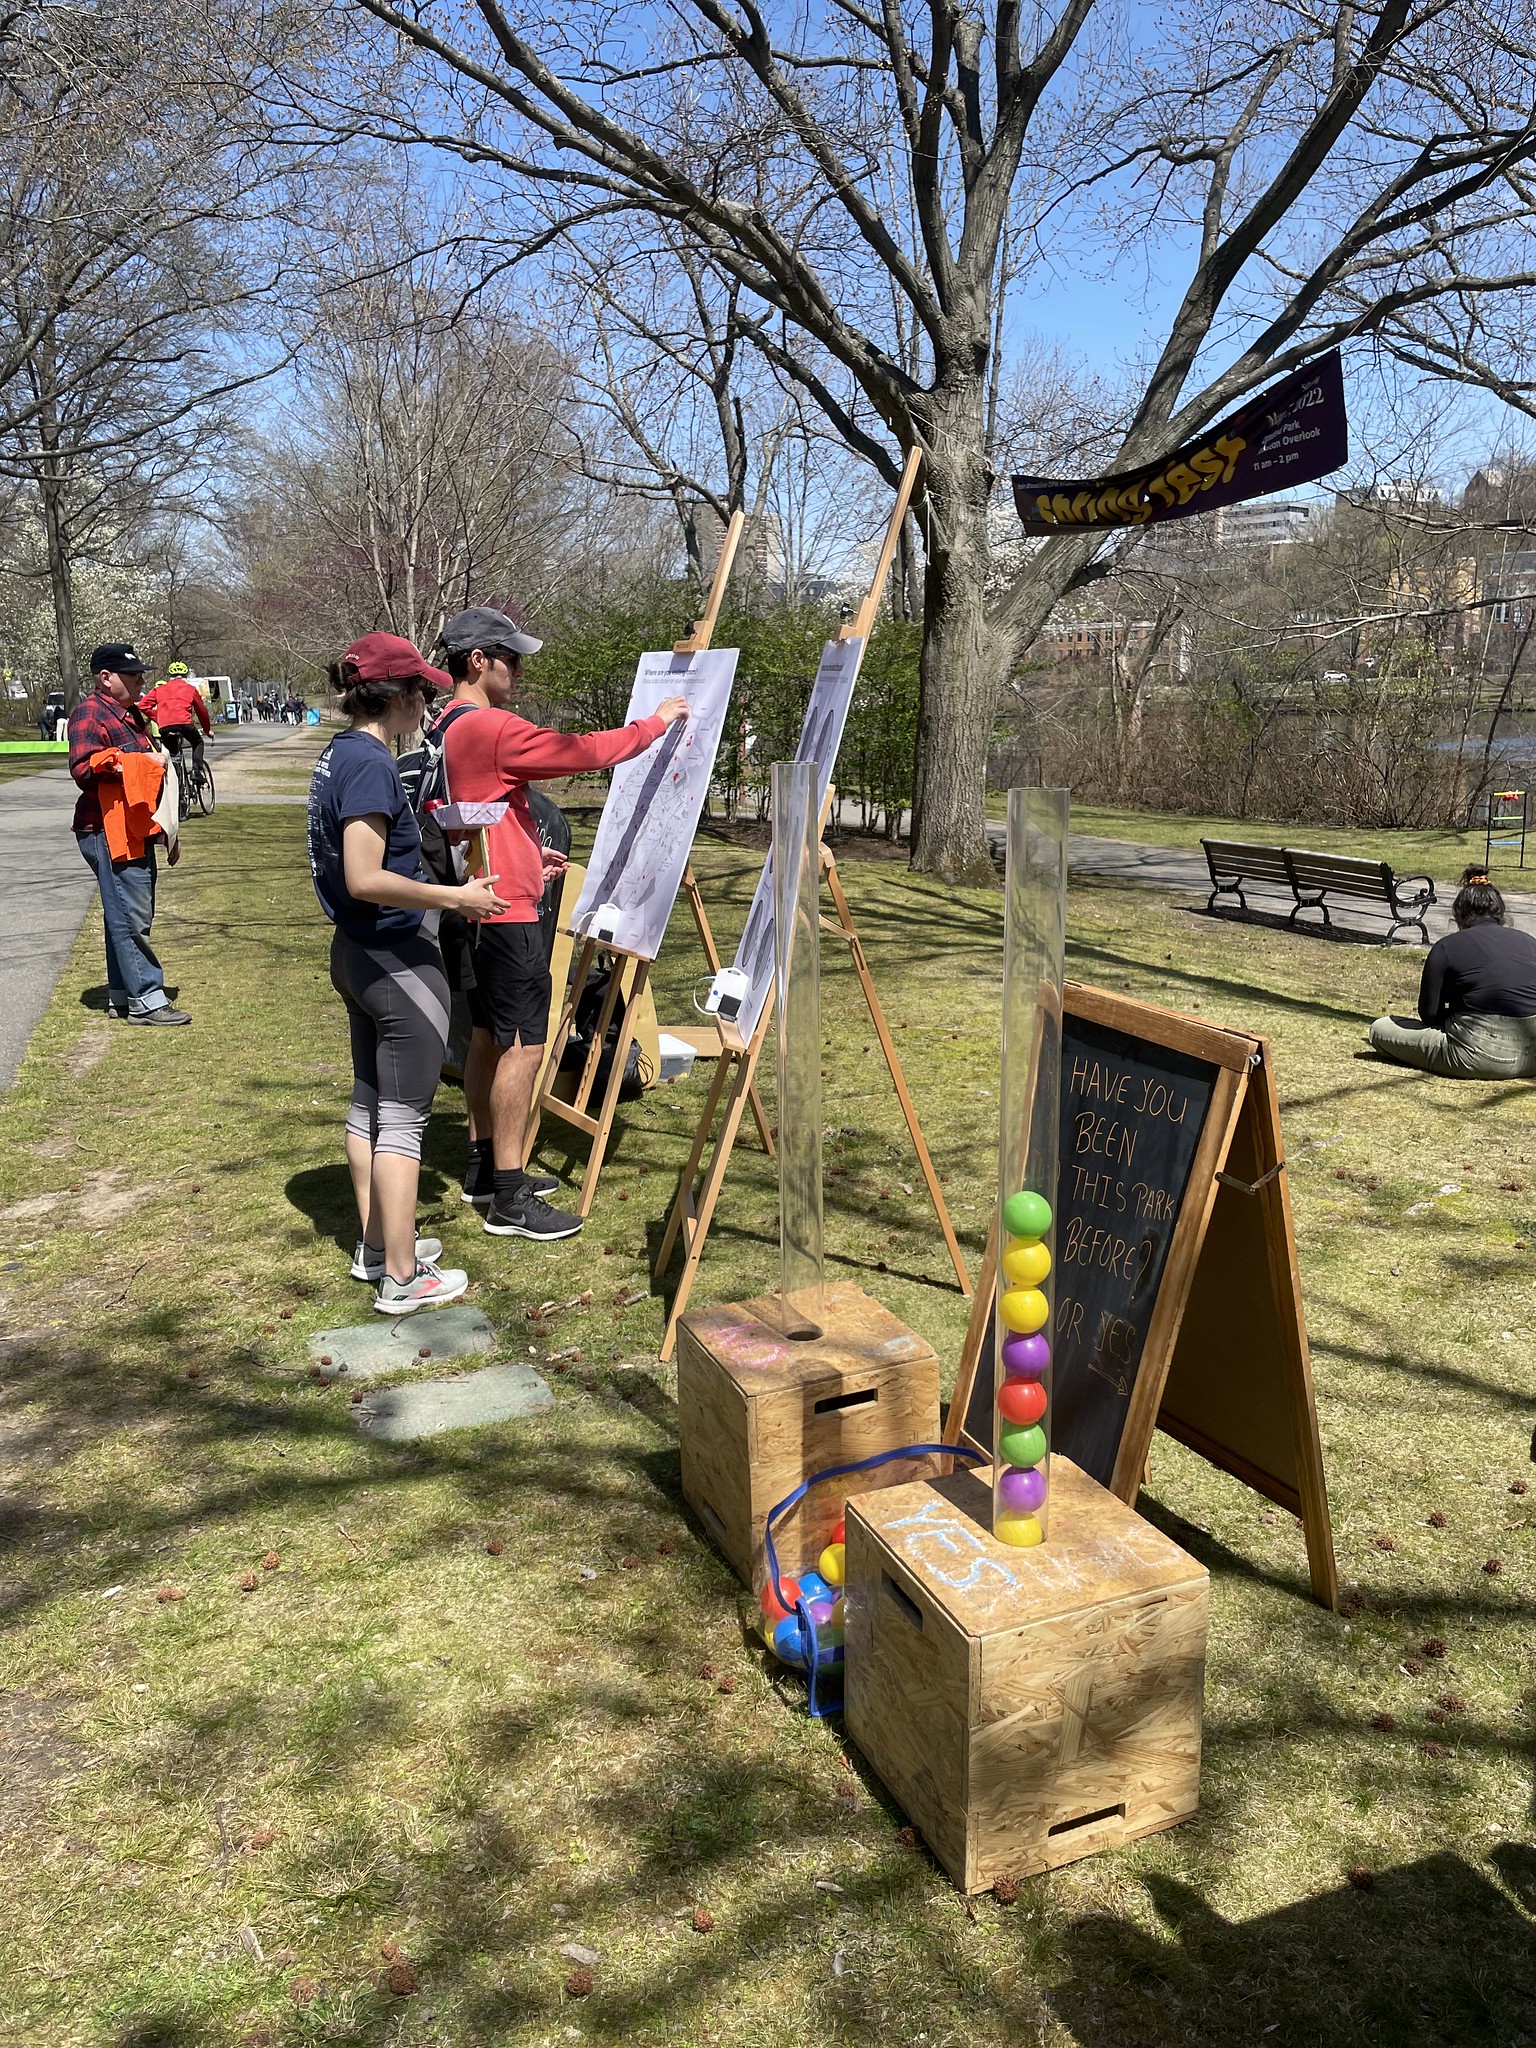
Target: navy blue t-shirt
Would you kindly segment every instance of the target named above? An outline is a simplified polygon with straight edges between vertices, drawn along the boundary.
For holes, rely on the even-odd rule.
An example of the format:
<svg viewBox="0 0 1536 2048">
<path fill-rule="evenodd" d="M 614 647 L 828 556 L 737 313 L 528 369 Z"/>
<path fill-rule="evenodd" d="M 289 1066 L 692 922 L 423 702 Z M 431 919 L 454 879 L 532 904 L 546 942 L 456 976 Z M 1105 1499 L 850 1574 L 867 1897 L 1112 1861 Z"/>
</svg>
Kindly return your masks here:
<svg viewBox="0 0 1536 2048">
<path fill-rule="evenodd" d="M 335 736 L 317 760 L 308 805 L 308 846 L 313 882 L 322 910 L 345 934 L 364 943 L 416 932 L 423 924 L 424 911 L 355 900 L 345 885 L 342 834 L 347 821 L 378 814 L 388 821 L 384 864 L 389 871 L 411 880 L 429 880 L 422 863 L 420 833 L 389 748 L 372 734 L 350 729 Z"/>
</svg>

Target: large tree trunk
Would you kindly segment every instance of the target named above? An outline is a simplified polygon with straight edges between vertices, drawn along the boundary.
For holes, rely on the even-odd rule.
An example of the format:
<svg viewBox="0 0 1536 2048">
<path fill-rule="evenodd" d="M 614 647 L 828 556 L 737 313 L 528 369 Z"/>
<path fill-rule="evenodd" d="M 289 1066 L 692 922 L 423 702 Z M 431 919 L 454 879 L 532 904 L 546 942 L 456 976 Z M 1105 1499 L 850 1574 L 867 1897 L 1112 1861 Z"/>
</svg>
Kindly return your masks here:
<svg viewBox="0 0 1536 2048">
<path fill-rule="evenodd" d="M 57 653 L 60 679 L 67 706 L 73 708 L 81 694 L 73 602 L 72 567 L 66 516 L 67 462 L 59 453 L 56 411 L 52 396 L 53 357 L 51 347 L 39 351 L 36 376 L 47 381 L 41 387 L 38 429 L 41 458 L 38 475 L 51 592 L 55 616 Z"/>
<path fill-rule="evenodd" d="M 62 521 L 60 503 L 62 488 L 57 479 L 45 475 L 41 485 L 49 574 L 55 617 L 59 676 L 67 705 L 72 709 L 81 694 L 73 608 L 72 569 Z"/>
<path fill-rule="evenodd" d="M 987 517 L 991 478 L 985 456 L 983 379 L 974 373 L 957 372 L 939 382 L 920 409 L 928 449 L 923 469 L 926 562 L 913 816 L 913 866 L 957 882 L 986 883 L 995 875 L 985 836 L 986 762 L 1003 678 L 1012 647 L 1010 635 L 996 631 L 987 619 L 986 590 L 990 558 Z"/>
</svg>

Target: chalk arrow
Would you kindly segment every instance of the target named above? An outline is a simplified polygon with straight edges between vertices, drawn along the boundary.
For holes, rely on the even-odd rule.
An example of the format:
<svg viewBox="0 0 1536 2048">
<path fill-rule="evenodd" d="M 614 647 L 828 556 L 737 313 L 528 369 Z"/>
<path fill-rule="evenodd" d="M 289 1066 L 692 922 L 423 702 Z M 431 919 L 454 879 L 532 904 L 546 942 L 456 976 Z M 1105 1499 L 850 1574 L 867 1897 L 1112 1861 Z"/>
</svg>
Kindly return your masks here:
<svg viewBox="0 0 1536 2048">
<path fill-rule="evenodd" d="M 1129 1389 L 1123 1372 L 1112 1375 L 1094 1360 L 1089 1360 L 1089 1370 L 1106 1380 L 1122 1398 L 1127 1397 Z"/>
</svg>

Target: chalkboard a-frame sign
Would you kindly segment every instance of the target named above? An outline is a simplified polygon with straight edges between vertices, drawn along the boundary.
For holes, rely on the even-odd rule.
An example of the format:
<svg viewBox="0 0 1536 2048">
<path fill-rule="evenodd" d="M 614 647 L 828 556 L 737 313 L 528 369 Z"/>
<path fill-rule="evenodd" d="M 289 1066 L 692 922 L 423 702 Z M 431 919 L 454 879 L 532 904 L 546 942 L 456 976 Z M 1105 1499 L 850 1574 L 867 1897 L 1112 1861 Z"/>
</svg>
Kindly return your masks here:
<svg viewBox="0 0 1536 2048">
<path fill-rule="evenodd" d="M 1337 1583 L 1273 1073 L 1264 1040 L 1081 984 L 1067 983 L 1064 1004 L 1057 1201 L 1052 1444 L 1130 1505 L 1137 1497 L 1154 1429 L 1159 1427 L 1299 1516 L 1304 1526 L 1313 1592 L 1326 1606 L 1336 1605 Z M 945 1435 L 991 1454 L 997 1244 L 995 1224 L 975 1299 Z"/>
</svg>

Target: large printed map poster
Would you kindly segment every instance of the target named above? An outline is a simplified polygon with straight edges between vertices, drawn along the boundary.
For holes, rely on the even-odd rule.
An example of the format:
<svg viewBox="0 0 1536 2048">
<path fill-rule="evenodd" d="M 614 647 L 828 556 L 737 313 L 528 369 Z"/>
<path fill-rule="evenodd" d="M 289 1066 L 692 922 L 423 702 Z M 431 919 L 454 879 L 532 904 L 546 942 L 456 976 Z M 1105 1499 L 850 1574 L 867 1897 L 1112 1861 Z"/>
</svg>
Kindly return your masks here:
<svg viewBox="0 0 1536 2048">
<path fill-rule="evenodd" d="M 795 759 L 817 763 L 816 810 L 819 817 L 835 767 L 866 642 L 861 637 L 826 642 L 814 681 Z M 760 875 L 734 964 L 748 975 L 750 987 L 737 1020 L 742 1036 L 750 1040 L 773 989 L 775 963 L 771 853 Z"/>
<path fill-rule="evenodd" d="M 675 724 L 645 752 L 615 769 L 571 927 L 579 936 L 587 937 L 595 910 L 610 902 L 622 912 L 613 943 L 628 952 L 653 960 L 660 947 L 681 882 L 710 783 L 739 653 L 728 648 L 682 656 L 668 651 L 641 654 L 625 722 L 651 715 L 666 698 L 682 694 L 690 705 L 687 720 Z"/>
</svg>

